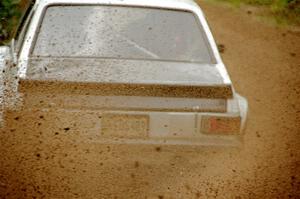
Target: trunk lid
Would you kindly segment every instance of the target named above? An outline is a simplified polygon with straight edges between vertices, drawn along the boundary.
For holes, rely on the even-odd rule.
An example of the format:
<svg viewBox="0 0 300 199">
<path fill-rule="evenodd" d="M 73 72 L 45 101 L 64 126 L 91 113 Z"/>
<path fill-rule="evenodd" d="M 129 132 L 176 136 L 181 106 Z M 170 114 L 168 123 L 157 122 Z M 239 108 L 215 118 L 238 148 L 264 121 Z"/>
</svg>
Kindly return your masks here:
<svg viewBox="0 0 300 199">
<path fill-rule="evenodd" d="M 61 89 L 68 93 L 75 94 L 92 94 L 106 96 L 144 96 L 167 97 L 200 98 L 214 98 L 223 99 L 232 98 L 232 89 L 230 84 L 225 84 L 221 75 L 216 65 L 208 64 L 177 62 L 149 61 L 141 60 L 95 59 L 82 59 L 78 58 L 68 59 L 62 59 L 45 58 L 41 59 L 34 59 L 30 60 L 25 79 L 23 79 L 21 86 L 33 87 L 37 90 L 48 90 L 52 92 L 61 92 Z"/>
</svg>

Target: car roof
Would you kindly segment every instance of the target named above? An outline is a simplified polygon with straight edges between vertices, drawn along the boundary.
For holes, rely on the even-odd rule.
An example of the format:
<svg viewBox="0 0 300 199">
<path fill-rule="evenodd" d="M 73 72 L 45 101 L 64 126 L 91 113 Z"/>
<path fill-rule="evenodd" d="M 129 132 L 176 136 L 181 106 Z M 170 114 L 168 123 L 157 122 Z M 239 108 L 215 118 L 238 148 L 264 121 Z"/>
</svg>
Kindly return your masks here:
<svg viewBox="0 0 300 199">
<path fill-rule="evenodd" d="M 198 4 L 193 0 L 83 0 L 85 1 L 79 0 L 36 0 L 35 2 L 36 6 L 46 6 L 54 4 L 81 4 L 79 5 L 85 4 L 89 5 L 101 4 L 129 6 L 142 6 L 151 7 L 162 8 L 177 9 L 181 9 L 185 10 L 194 11 L 196 10 L 202 12 L 199 8 Z"/>
<path fill-rule="evenodd" d="M 58 3 L 64 2 L 69 3 L 76 2 L 76 0 L 34 0 L 35 3 L 46 2 L 53 3 L 60 2 Z M 193 0 L 163 0 L 164 1 L 175 3 L 182 3 L 193 4 L 196 2 Z M 118 2 L 116 3 L 129 2 L 132 0 L 104 0 L 104 1 L 112 3 Z M 138 0 L 138 1 L 146 3 L 149 2 L 154 2 L 158 3 L 158 4 L 162 2 L 162 0 L 142 0 Z M 103 0 L 85 0 L 83 1 L 81 0 L 82 3 L 96 3 L 100 1 L 102 2 Z"/>
</svg>

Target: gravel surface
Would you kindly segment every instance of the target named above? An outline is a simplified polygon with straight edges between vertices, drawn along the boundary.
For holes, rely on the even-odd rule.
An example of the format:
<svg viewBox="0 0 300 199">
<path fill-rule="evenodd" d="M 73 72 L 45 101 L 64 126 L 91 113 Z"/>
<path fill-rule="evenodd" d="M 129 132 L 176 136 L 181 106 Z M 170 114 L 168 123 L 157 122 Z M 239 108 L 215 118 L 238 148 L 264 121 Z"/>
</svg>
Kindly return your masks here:
<svg viewBox="0 0 300 199">
<path fill-rule="evenodd" d="M 196 148 L 185 147 L 105 145 L 99 143 L 85 135 L 90 124 L 87 118 L 75 114 L 77 119 L 72 121 L 59 121 L 40 111 L 32 112 L 8 112 L 6 118 L 7 128 L 0 133 L 0 198 L 137 198 L 202 198 L 247 199 L 300 198 L 300 92 L 300 33 L 272 26 L 259 21 L 248 13 L 220 5 L 207 3 L 202 1 L 200 3 L 207 17 L 218 44 L 222 49 L 222 56 L 237 91 L 248 99 L 250 108 L 243 148 L 204 147 Z M 50 127 L 46 121 L 51 121 L 54 125 Z"/>
</svg>

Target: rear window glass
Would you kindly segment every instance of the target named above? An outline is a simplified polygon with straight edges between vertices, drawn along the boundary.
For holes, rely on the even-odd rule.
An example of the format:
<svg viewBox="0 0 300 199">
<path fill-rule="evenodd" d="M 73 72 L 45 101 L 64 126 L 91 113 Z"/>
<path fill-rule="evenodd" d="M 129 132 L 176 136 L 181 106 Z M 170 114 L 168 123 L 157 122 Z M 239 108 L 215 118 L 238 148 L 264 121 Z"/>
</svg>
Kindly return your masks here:
<svg viewBox="0 0 300 199">
<path fill-rule="evenodd" d="M 47 8 L 40 28 L 32 54 L 32 56 L 46 57 L 50 56 L 57 57 L 82 57 L 105 58 L 135 59 L 152 60 L 181 61 L 211 63 L 212 61 L 206 39 L 194 14 L 190 12 L 182 11 L 150 8 L 111 6 L 52 6 Z"/>
</svg>

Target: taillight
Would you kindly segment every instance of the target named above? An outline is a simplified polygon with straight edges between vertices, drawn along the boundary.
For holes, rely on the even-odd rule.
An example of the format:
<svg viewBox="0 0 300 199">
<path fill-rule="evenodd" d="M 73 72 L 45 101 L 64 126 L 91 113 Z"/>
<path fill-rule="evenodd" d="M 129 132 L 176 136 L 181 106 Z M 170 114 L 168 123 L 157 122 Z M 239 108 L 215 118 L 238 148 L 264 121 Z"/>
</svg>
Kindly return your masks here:
<svg viewBox="0 0 300 199">
<path fill-rule="evenodd" d="M 201 118 L 201 132 L 207 134 L 221 134 L 228 135 L 235 134 L 239 133 L 240 129 L 241 122 L 241 118 L 240 116 L 220 115 L 202 115 Z"/>
</svg>

